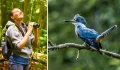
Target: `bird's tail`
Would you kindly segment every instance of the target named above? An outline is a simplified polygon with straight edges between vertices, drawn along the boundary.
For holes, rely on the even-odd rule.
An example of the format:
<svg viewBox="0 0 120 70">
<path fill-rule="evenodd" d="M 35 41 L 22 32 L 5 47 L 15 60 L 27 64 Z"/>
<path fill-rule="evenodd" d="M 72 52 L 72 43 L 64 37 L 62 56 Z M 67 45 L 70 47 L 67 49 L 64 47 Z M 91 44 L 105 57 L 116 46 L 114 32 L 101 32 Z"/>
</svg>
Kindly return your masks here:
<svg viewBox="0 0 120 70">
<path fill-rule="evenodd" d="M 115 25 L 111 27 L 102 33 L 96 38 L 96 42 L 100 42 L 104 37 L 105 36 L 109 34 L 110 32 L 116 28 L 117 28 L 117 25 Z"/>
</svg>

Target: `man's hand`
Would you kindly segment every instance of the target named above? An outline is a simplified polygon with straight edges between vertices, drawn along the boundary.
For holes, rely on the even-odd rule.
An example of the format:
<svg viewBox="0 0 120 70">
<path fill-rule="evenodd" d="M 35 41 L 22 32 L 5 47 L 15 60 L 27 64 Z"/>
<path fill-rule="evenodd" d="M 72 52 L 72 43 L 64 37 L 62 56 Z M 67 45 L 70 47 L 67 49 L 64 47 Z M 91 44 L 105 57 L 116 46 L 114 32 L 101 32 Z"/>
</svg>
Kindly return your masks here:
<svg viewBox="0 0 120 70">
<path fill-rule="evenodd" d="M 31 31 L 33 30 L 33 26 L 34 22 L 30 22 L 28 25 L 28 31 L 32 32 Z"/>
</svg>

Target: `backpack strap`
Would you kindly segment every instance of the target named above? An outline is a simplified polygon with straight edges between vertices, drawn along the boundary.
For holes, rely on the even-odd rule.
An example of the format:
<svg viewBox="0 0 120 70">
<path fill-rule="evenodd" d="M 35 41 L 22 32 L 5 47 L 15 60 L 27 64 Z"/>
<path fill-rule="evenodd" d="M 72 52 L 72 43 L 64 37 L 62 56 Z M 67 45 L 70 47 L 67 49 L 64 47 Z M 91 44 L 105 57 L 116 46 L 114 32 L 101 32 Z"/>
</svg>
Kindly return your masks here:
<svg viewBox="0 0 120 70">
<path fill-rule="evenodd" d="M 21 27 L 16 23 L 14 22 L 15 25 L 22 34 L 22 36 L 25 36 L 25 34 Z"/>
<path fill-rule="evenodd" d="M 27 33 L 27 28 L 25 24 L 23 23 L 22 22 L 22 27 L 25 28 L 25 34 L 24 32 L 20 26 L 14 21 L 12 21 L 18 29 L 22 34 L 22 36 L 25 36 L 26 31 Z"/>
</svg>

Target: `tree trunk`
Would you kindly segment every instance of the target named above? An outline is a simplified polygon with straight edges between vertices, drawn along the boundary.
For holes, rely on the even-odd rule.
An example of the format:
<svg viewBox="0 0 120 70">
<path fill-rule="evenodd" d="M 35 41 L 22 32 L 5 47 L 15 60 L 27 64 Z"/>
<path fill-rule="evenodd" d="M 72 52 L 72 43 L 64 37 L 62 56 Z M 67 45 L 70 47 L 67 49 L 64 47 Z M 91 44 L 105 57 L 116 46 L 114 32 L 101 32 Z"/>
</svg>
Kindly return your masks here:
<svg viewBox="0 0 120 70">
<path fill-rule="evenodd" d="M 47 28 L 46 24 L 47 26 L 47 21 L 46 23 L 47 19 L 47 10 L 46 12 L 47 9 L 44 4 L 44 1 L 40 1 L 40 10 L 38 22 L 39 22 L 41 30 L 42 29 L 46 29 Z M 41 33 L 40 34 L 41 36 Z"/>
<path fill-rule="evenodd" d="M 31 18 L 30 14 L 31 10 L 31 2 L 30 4 L 31 0 L 25 0 L 24 3 L 24 22 L 27 23 L 30 21 L 30 16 Z"/>
<path fill-rule="evenodd" d="M 8 20 L 6 19 L 8 19 L 7 6 L 7 0 L 1 0 L 1 19 L 2 29 L 4 27 Z"/>
</svg>

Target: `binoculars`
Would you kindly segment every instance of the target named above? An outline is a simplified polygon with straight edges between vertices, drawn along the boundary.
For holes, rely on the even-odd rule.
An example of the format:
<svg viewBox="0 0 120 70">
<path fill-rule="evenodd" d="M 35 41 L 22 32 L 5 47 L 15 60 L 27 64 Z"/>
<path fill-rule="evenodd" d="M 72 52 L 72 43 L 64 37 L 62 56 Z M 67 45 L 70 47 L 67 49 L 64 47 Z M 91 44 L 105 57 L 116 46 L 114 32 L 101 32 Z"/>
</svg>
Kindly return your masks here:
<svg viewBox="0 0 120 70">
<path fill-rule="evenodd" d="M 39 28 L 40 26 L 40 24 L 39 24 L 35 22 L 34 21 L 33 27 L 35 28 Z"/>
</svg>

